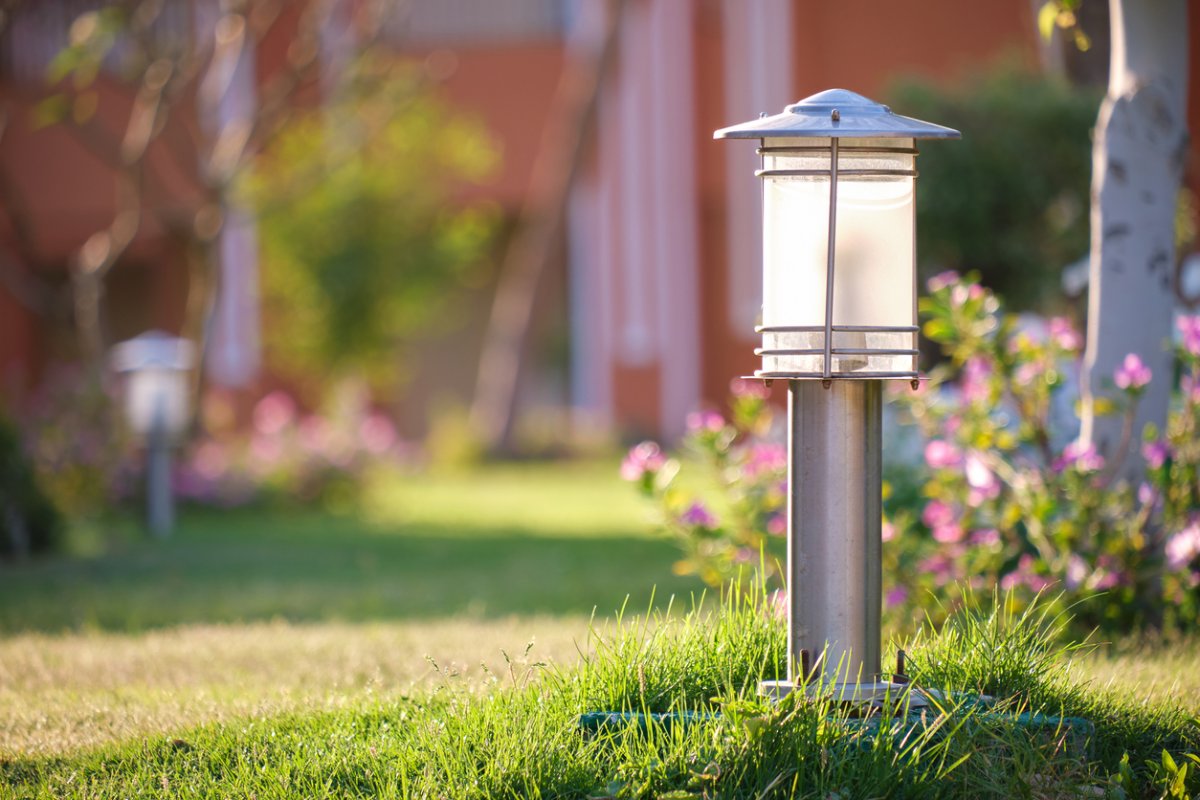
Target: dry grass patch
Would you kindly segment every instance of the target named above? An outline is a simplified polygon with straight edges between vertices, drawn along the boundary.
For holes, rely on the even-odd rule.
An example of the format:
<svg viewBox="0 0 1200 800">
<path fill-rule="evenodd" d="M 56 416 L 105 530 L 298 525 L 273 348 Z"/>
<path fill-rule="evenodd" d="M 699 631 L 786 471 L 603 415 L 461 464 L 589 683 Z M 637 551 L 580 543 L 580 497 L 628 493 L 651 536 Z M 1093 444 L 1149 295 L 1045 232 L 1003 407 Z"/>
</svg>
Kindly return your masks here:
<svg viewBox="0 0 1200 800">
<path fill-rule="evenodd" d="M 98 633 L 60 635 L 24 634 L 0 640 L 0 757 L 59 754 L 112 742 L 177 732 L 205 723 L 269 717 L 292 711 L 314 711 L 369 706 L 418 692 L 429 692 L 450 673 L 481 686 L 488 674 L 506 679 L 510 670 L 504 652 L 523 670 L 525 661 L 571 663 L 578 658 L 576 643 L 587 640 L 587 618 L 517 617 L 483 622 L 469 619 L 369 624 L 322 623 L 300 625 L 280 622 L 239 625 L 195 625 L 135 635 Z"/>
<path fill-rule="evenodd" d="M 1072 659 L 1072 666 L 1079 681 L 1088 681 L 1097 689 L 1140 699 L 1173 704 L 1190 710 L 1200 717 L 1200 638 L 1188 637 L 1168 641 L 1122 642 L 1090 652 Z"/>
</svg>

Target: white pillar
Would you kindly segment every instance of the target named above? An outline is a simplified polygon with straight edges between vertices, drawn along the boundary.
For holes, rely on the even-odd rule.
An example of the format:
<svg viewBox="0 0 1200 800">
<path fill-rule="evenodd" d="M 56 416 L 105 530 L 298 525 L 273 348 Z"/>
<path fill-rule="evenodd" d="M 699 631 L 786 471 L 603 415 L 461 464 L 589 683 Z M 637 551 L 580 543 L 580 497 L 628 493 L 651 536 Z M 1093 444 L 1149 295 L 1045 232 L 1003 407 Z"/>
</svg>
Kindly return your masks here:
<svg viewBox="0 0 1200 800">
<path fill-rule="evenodd" d="M 694 116 L 693 7 L 691 0 L 652 0 L 650 20 L 651 67 L 648 81 L 649 107 L 649 125 L 642 126 L 652 165 L 642 176 L 646 196 L 651 197 L 653 253 L 647 266 L 655 278 L 655 317 L 660 359 L 660 423 L 662 435 L 669 440 L 683 435 L 686 415 L 699 404 L 701 375 L 699 309 L 698 209 L 695 142 L 698 128 Z"/>
<path fill-rule="evenodd" d="M 792 77 L 792 12 L 789 0 L 723 0 L 725 119 L 750 119 L 763 112 L 775 114 L 795 100 Z M 751 340 L 761 307 L 761 189 L 745 177 L 759 168 L 759 160 L 752 140 L 730 143 L 730 151 L 726 156 L 726 198 L 728 313 L 733 335 Z"/>
<path fill-rule="evenodd" d="M 653 209 L 648 190 L 647 173 L 651 165 L 648 150 L 648 103 L 643 91 L 649 71 L 651 43 L 648 34 L 648 10 L 643 2 L 628 3 L 622 25 L 616 92 L 616 110 L 619 117 L 619 140 L 614 158 L 603 165 L 604 170 L 617 170 L 621 237 L 618 243 L 621 248 L 616 358 L 624 365 L 638 367 L 649 366 L 659 355 L 657 328 L 651 317 L 654 308 L 653 249 L 651 242 Z"/>
<path fill-rule="evenodd" d="M 215 383 L 228 386 L 244 386 L 257 377 L 261 364 L 258 264 L 258 245 L 255 222 L 249 214 L 226 201 L 223 207 L 224 221 L 218 245 L 220 278 L 207 356 L 208 375 Z M 200 92 L 200 118 L 214 139 L 231 125 L 244 125 L 256 114 L 257 102 L 255 40 L 248 35 L 233 64 L 212 64 L 205 89 Z M 210 36 L 225 4 L 213 0 L 198 6 L 198 31 Z"/>
<path fill-rule="evenodd" d="M 610 254 L 611 232 L 606 207 L 611 189 L 611 181 L 601 168 L 592 173 L 585 169 L 578 173 L 568 201 L 567 225 L 568 295 L 571 348 L 570 371 L 570 400 L 573 411 L 584 425 L 611 428 L 613 407 L 612 388 L 611 305 L 613 275 Z M 604 4 L 585 0 L 575 0 L 566 6 L 569 17 L 568 57 L 590 57 L 601 42 L 605 27 Z M 604 120 L 606 106 L 601 100 L 599 119 Z M 602 161 L 597 145 L 596 163 Z"/>
</svg>

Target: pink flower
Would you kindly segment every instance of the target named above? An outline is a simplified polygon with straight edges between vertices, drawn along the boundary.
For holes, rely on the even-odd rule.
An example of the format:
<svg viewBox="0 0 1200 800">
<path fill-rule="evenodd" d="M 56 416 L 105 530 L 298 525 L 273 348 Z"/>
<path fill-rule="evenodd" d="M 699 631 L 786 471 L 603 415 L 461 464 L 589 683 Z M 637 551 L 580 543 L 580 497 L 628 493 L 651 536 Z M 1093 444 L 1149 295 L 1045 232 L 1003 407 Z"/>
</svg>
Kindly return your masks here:
<svg viewBox="0 0 1200 800">
<path fill-rule="evenodd" d="M 371 414 L 359 425 L 359 438 L 363 445 L 370 453 L 378 455 L 387 452 L 396 443 L 397 435 L 395 427 L 389 419 L 381 414 Z"/>
<path fill-rule="evenodd" d="M 786 470 L 787 460 L 786 448 L 778 443 L 757 443 L 750 448 L 743 470 L 746 478 L 752 480 L 757 478 L 764 474 Z"/>
<path fill-rule="evenodd" d="M 1170 453 L 1170 449 L 1167 443 L 1162 440 L 1157 440 L 1144 443 L 1141 452 L 1146 461 L 1148 467 L 1152 469 L 1157 469 L 1163 466 Z"/>
<path fill-rule="evenodd" d="M 1033 556 L 1027 553 L 1021 556 L 1016 570 L 1002 577 L 1000 583 L 1001 589 L 1008 590 L 1023 584 L 1033 591 L 1040 591 L 1050 586 L 1050 581 L 1043 576 L 1037 574 L 1033 571 L 1034 561 Z"/>
<path fill-rule="evenodd" d="M 770 391 L 763 381 L 740 378 L 736 378 L 730 382 L 730 391 L 733 396 L 740 398 L 765 399 L 770 396 Z"/>
<path fill-rule="evenodd" d="M 284 457 L 283 446 L 277 438 L 257 433 L 251 437 L 250 452 L 260 469 L 269 469 L 278 465 Z"/>
<path fill-rule="evenodd" d="M 778 513 L 772 515 L 767 522 L 767 532 L 772 535 L 779 536 L 786 534 L 787 530 L 787 522 L 786 515 L 782 513 Z"/>
<path fill-rule="evenodd" d="M 1151 370 L 1145 365 L 1136 353 L 1128 353 L 1121 366 L 1116 369 L 1113 376 L 1115 384 L 1122 389 L 1132 391 L 1138 391 L 1150 382 L 1152 375 Z"/>
<path fill-rule="evenodd" d="M 712 411 L 696 411 L 688 414 L 686 418 L 686 427 L 689 432 L 720 432 L 725 426 L 725 420 L 719 413 Z"/>
<path fill-rule="evenodd" d="M 1107 570 L 1098 566 L 1093 574 L 1094 576 L 1091 582 L 1091 588 L 1100 591 L 1106 591 L 1115 587 L 1121 584 L 1123 580 L 1122 573 L 1118 570 Z"/>
<path fill-rule="evenodd" d="M 1052 317 L 1047 324 L 1050 337 L 1061 349 L 1069 351 L 1078 351 L 1082 345 L 1082 338 L 1069 319 L 1063 317 Z"/>
<path fill-rule="evenodd" d="M 953 507 L 938 500 L 933 500 L 926 504 L 922 514 L 922 521 L 930 528 L 934 540 L 944 544 L 956 543 L 963 539 L 963 531 L 957 520 L 957 512 Z"/>
<path fill-rule="evenodd" d="M 964 534 L 962 527 L 956 523 L 950 523 L 933 528 L 932 535 L 935 541 L 944 544 L 952 544 L 962 541 Z"/>
<path fill-rule="evenodd" d="M 691 526 L 711 529 L 716 527 L 717 523 L 716 519 L 701 502 L 697 501 L 692 504 L 679 518 L 681 523 Z"/>
<path fill-rule="evenodd" d="M 302 420 L 299 427 L 300 440 L 305 449 L 313 452 L 322 453 L 328 448 L 332 437 L 330 424 L 323 418 L 315 415 L 309 415 Z"/>
<path fill-rule="evenodd" d="M 960 281 L 960 275 L 956 271 L 950 270 L 946 270 L 930 278 L 927 283 L 928 291 L 932 293 L 948 287 Z"/>
<path fill-rule="evenodd" d="M 1159 499 L 1158 492 L 1150 483 L 1142 482 L 1139 486 L 1137 492 L 1138 501 L 1144 506 L 1149 506 L 1156 505 Z"/>
<path fill-rule="evenodd" d="M 1088 574 L 1088 567 L 1085 561 L 1077 555 L 1072 554 L 1069 558 L 1065 578 L 1065 583 L 1068 588 L 1073 590 L 1079 587 L 1084 581 Z"/>
<path fill-rule="evenodd" d="M 1185 401 L 1194 404 L 1200 404 L 1200 382 L 1190 375 L 1183 375 L 1180 379 L 1180 389 Z"/>
<path fill-rule="evenodd" d="M 894 525 L 890 521 L 884 520 L 881 529 L 881 538 L 883 542 L 892 541 L 895 537 L 896 533 Z"/>
<path fill-rule="evenodd" d="M 946 525 L 954 523 L 957 515 L 954 509 L 949 505 L 938 500 L 932 500 L 926 504 L 922 514 L 922 520 L 926 526 L 932 529 L 942 525 Z"/>
<path fill-rule="evenodd" d="M 988 361 L 978 356 L 973 356 L 967 360 L 962 373 L 961 386 L 963 397 L 967 402 L 987 402 L 990 396 L 990 380 L 992 373 L 992 368 Z"/>
<path fill-rule="evenodd" d="M 1092 444 L 1084 445 L 1081 441 L 1077 440 L 1067 445 L 1064 449 L 1060 457 L 1053 462 L 1052 467 L 1056 472 L 1062 472 L 1071 466 L 1081 472 L 1095 472 L 1104 468 L 1105 461 Z"/>
<path fill-rule="evenodd" d="M 977 507 L 987 500 L 992 500 L 999 496 L 1001 488 L 999 481 L 991 470 L 977 453 L 971 452 L 967 457 L 965 463 L 965 475 L 970 488 L 968 500 L 972 507 Z"/>
<path fill-rule="evenodd" d="M 974 546 L 989 547 L 993 547 L 999 544 L 1000 540 L 999 532 L 995 529 L 985 529 L 972 532 L 969 538 L 969 543 Z"/>
<path fill-rule="evenodd" d="M 885 605 L 890 608 L 903 604 L 907 600 L 909 592 L 906 587 L 900 586 L 890 588 L 885 596 Z"/>
<path fill-rule="evenodd" d="M 957 285 L 952 288 L 950 298 L 952 306 L 960 307 L 970 300 L 977 300 L 983 297 L 984 291 L 980 285 L 976 284 L 968 285 Z"/>
<path fill-rule="evenodd" d="M 934 439 L 928 442 L 924 450 L 924 457 L 928 466 L 932 469 L 955 468 L 960 467 L 963 461 L 961 451 L 954 445 L 941 439 Z"/>
<path fill-rule="evenodd" d="M 198 476 L 208 481 L 215 481 L 224 475 L 229 465 L 229 458 L 226 449 L 221 445 L 213 441 L 205 441 L 197 447 L 192 459 L 192 466 Z"/>
<path fill-rule="evenodd" d="M 1113 557 L 1109 555 L 1100 555 L 1095 568 L 1088 583 L 1089 588 L 1098 591 L 1106 591 L 1126 582 L 1124 573 L 1119 567 L 1119 562 Z"/>
<path fill-rule="evenodd" d="M 262 398 L 255 406 L 253 412 L 253 424 L 257 431 L 266 435 L 277 435 L 294 422 L 296 415 L 296 405 L 290 396 L 281 391 L 273 391 Z"/>
<path fill-rule="evenodd" d="M 667 460 L 657 443 L 650 441 L 644 441 L 630 449 L 620 467 L 620 476 L 624 479 L 630 481 L 637 481 L 655 473 L 663 467 Z"/>
<path fill-rule="evenodd" d="M 945 584 L 953 577 L 954 567 L 952 559 L 942 553 L 925 559 L 918 563 L 917 569 L 923 573 L 933 578 L 935 584 L 940 586 Z"/>
<path fill-rule="evenodd" d="M 1039 360 L 1031 360 L 1020 365 L 1015 372 L 1013 377 L 1014 381 L 1018 386 L 1025 387 L 1033 383 L 1042 377 L 1045 372 L 1045 365 Z"/>
<path fill-rule="evenodd" d="M 1193 355 L 1200 355 L 1200 316 L 1182 316 L 1177 321 L 1177 326 L 1182 335 L 1183 345 L 1188 352 Z"/>
<path fill-rule="evenodd" d="M 1189 564 L 1200 552 L 1200 522 L 1193 520 L 1190 525 L 1168 539 L 1165 546 L 1165 551 L 1168 569 L 1177 570 Z"/>
</svg>

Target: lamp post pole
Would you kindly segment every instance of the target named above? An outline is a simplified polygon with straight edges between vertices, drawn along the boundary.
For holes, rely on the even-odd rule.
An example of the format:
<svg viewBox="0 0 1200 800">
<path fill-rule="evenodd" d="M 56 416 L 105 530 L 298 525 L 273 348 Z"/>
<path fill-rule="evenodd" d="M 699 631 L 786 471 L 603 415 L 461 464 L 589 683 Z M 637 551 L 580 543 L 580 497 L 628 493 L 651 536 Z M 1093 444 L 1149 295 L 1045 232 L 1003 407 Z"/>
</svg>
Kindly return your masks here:
<svg viewBox="0 0 1200 800">
<path fill-rule="evenodd" d="M 880 672 L 881 560 L 881 384 L 875 380 L 819 381 L 789 381 L 788 426 L 788 488 L 789 682 L 803 681 L 807 669 L 835 672 L 850 683 L 875 682 Z"/>
<path fill-rule="evenodd" d="M 146 437 L 147 456 L 146 479 L 147 525 L 152 534 L 160 539 L 168 537 L 174 526 L 175 513 L 173 493 L 171 483 L 171 441 L 166 421 L 166 413 L 162 405 L 164 401 L 160 397 L 156 404 L 150 429 Z"/>
</svg>

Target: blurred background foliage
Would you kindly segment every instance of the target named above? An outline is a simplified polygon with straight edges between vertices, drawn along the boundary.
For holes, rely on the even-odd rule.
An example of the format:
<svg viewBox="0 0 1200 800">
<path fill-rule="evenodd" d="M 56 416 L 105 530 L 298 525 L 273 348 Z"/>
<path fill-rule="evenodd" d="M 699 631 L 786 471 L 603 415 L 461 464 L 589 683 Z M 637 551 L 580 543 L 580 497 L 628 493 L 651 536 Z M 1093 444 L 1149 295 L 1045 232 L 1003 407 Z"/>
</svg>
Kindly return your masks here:
<svg viewBox="0 0 1200 800">
<path fill-rule="evenodd" d="M 58 543 L 62 525 L 62 518 L 56 507 L 40 486 L 32 464 L 24 448 L 16 428 L 10 420 L 0 414 L 0 556 L 21 557 L 52 550 Z"/>
<path fill-rule="evenodd" d="M 906 79 L 890 88 L 887 102 L 912 117 L 938 120 L 940 124 L 971 133 L 950 146 L 925 149 L 919 158 L 920 188 L 917 194 L 919 272 L 922 281 L 946 269 L 978 271 L 984 284 L 1004 297 L 1012 310 L 1061 311 L 1066 301 L 1061 288 L 1062 269 L 1087 256 L 1089 244 L 1089 200 L 1091 165 L 1091 134 L 1102 94 L 1098 89 L 1084 88 L 1011 64 L 1001 64 L 949 89 L 926 80 Z"/>
<path fill-rule="evenodd" d="M 495 207 L 451 195 L 491 176 L 500 156 L 482 126 L 448 109 L 423 82 L 422 74 L 399 66 L 366 61 L 330 104 L 295 119 L 245 179 L 245 194 L 258 216 L 262 250 L 262 283 L 265 347 L 274 373 L 300 387 L 325 386 L 333 378 L 361 378 L 382 395 L 403 382 L 402 343 L 416 337 L 437 335 L 455 324 L 455 289 L 489 279 L 488 259 L 499 216 Z"/>
</svg>

